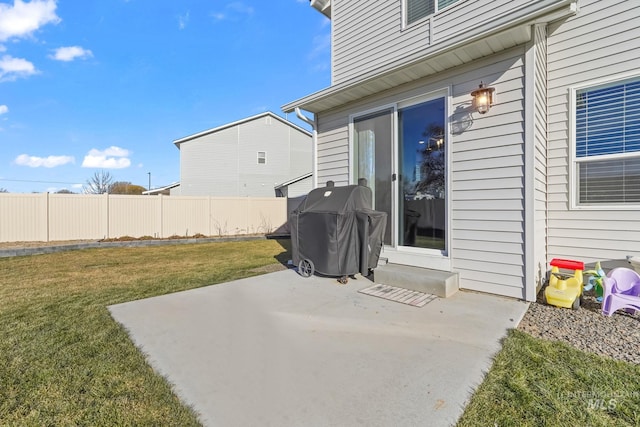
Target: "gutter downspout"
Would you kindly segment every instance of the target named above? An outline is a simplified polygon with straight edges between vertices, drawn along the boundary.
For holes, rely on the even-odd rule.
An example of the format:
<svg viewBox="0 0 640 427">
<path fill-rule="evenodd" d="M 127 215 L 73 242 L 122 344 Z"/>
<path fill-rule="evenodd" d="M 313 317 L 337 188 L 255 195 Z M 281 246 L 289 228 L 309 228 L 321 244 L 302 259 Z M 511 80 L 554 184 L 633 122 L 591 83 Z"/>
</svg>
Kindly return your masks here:
<svg viewBox="0 0 640 427">
<path fill-rule="evenodd" d="M 295 107 L 296 116 L 301 120 L 308 124 L 312 127 L 312 189 L 318 188 L 318 179 L 317 148 L 317 118 L 314 114 L 314 120 L 312 120 L 307 117 L 303 115 L 299 107 Z"/>
</svg>

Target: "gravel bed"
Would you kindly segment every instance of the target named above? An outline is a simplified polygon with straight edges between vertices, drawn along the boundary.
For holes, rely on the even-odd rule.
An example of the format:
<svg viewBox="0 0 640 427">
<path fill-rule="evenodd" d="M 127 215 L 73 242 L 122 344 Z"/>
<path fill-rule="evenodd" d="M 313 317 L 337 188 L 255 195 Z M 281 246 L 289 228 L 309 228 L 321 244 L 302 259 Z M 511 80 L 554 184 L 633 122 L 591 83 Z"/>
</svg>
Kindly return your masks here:
<svg viewBox="0 0 640 427">
<path fill-rule="evenodd" d="M 601 311 L 601 303 L 597 301 L 592 292 L 585 292 L 583 305 L 577 310 L 573 310 L 546 305 L 541 302 L 541 292 L 538 296 L 538 301 L 530 304 L 529 309 L 517 328 L 535 337 L 556 341 L 561 341 L 569 344 L 583 351 L 640 365 L 640 316 L 637 311 L 633 316 L 628 314 L 622 310 L 617 311 L 610 317 L 604 316 Z"/>
</svg>

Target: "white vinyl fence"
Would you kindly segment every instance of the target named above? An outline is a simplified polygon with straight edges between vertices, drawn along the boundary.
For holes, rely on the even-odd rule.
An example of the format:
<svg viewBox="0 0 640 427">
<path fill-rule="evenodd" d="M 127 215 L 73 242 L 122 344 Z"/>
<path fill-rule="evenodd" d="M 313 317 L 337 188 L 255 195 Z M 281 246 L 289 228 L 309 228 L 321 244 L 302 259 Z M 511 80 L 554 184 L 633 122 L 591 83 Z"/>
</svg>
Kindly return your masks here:
<svg viewBox="0 0 640 427">
<path fill-rule="evenodd" d="M 269 233 L 283 225 L 287 218 L 287 198 L 198 197 L 166 196 L 99 195 L 54 194 L 24 194 L 0 193 L 0 242 L 38 241 L 93 240 L 126 236 L 136 237 L 149 236 L 159 238 L 174 236 L 192 236 L 199 233 L 208 236 L 221 236 Z"/>
</svg>

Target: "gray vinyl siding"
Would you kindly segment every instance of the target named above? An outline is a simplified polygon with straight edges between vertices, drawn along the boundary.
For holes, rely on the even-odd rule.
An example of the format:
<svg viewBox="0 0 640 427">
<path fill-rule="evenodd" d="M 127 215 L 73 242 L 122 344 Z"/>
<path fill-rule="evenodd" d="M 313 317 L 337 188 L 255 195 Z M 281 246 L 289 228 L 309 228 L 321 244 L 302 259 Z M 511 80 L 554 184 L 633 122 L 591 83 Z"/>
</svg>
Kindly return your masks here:
<svg viewBox="0 0 640 427">
<path fill-rule="evenodd" d="M 570 137 L 569 89 L 574 86 L 627 73 L 638 73 L 640 69 L 640 47 L 637 36 L 640 32 L 640 3 L 633 1 L 583 0 L 579 14 L 565 22 L 549 26 L 548 53 L 549 65 L 548 76 L 549 128 L 548 159 L 548 258 L 558 257 L 578 259 L 588 262 L 610 259 L 623 259 L 627 254 L 640 254 L 640 218 L 637 210 L 609 210 L 571 209 L 570 197 L 576 197 L 569 179 L 571 142 Z"/>
<path fill-rule="evenodd" d="M 436 43 L 441 40 L 447 39 L 462 32 L 467 31 L 476 26 L 489 16 L 493 18 L 508 13 L 514 9 L 523 5 L 527 1 L 499 0 L 468 1 L 460 0 L 455 6 L 445 9 L 441 12 L 435 14 L 433 22 L 433 42 Z"/>
<path fill-rule="evenodd" d="M 451 147 L 451 196 L 450 201 L 452 244 L 449 255 L 452 261 L 453 270 L 459 272 L 461 287 L 520 298 L 524 298 L 524 103 L 524 47 L 522 46 L 476 61 L 472 64 L 451 69 L 433 78 L 422 79 L 381 93 L 376 96 L 348 106 L 319 114 L 318 165 L 319 184 L 329 179 L 335 180 L 337 185 L 347 184 L 349 176 L 349 116 L 449 87 L 451 91 L 451 116 L 456 120 L 462 120 L 471 103 L 470 93 L 481 80 L 495 87 L 499 96 L 497 104 L 484 117 L 474 112 L 471 127 L 461 133 L 449 136 Z"/>
<path fill-rule="evenodd" d="M 349 173 L 348 114 L 339 113 L 335 114 L 327 114 L 322 116 L 322 121 L 319 130 L 317 145 L 318 178 L 317 182 L 320 187 L 328 181 L 334 181 L 335 185 L 341 186 L 349 184 Z"/>
<path fill-rule="evenodd" d="M 288 179 L 295 178 L 311 172 L 313 168 L 311 155 L 312 151 L 312 142 L 310 134 L 303 133 L 293 128 L 288 128 L 289 146 L 289 150 Z M 286 181 L 286 179 L 279 182 L 280 183 Z"/>
<path fill-rule="evenodd" d="M 465 33 L 469 33 L 486 24 L 488 17 L 492 20 L 504 17 L 535 2 L 524 0 L 461 0 L 432 15 L 407 26 L 403 25 L 403 0 L 376 0 L 364 1 L 332 0 L 332 84 L 336 85 L 349 81 L 353 81 L 378 69 L 390 66 L 400 66 L 414 59 L 422 54 L 447 45 L 447 41 Z M 435 69 L 439 71 L 465 62 L 463 56 L 457 62 L 432 64 Z"/>
<path fill-rule="evenodd" d="M 451 253 L 453 270 L 460 273 L 460 286 L 464 288 L 523 298 L 525 281 L 524 258 L 524 48 L 517 48 L 507 53 L 495 56 L 489 60 L 486 66 L 467 72 L 466 82 L 453 85 L 453 110 L 469 104 L 469 94 L 480 79 L 497 88 L 498 102 L 485 117 L 473 112 L 474 121 L 470 129 L 459 135 L 453 135 L 452 170 L 452 244 Z"/>
<path fill-rule="evenodd" d="M 302 180 L 296 182 L 289 185 L 287 189 L 287 197 L 293 198 L 305 195 L 309 193 L 312 189 L 312 177 L 309 177 Z"/>
<path fill-rule="evenodd" d="M 191 139 L 180 144 L 181 174 L 181 196 L 197 196 L 208 195 L 212 196 L 263 197 L 275 197 L 274 186 L 310 172 L 312 168 L 311 159 L 312 144 L 310 135 L 267 115 Z M 266 152 L 266 163 L 260 165 L 257 160 L 258 152 Z"/>
<path fill-rule="evenodd" d="M 237 129 L 229 128 L 214 134 L 205 135 L 195 140 L 181 144 L 180 151 L 181 173 L 181 195 L 187 196 L 194 195 L 205 195 L 218 196 L 238 194 L 238 182 L 237 178 L 239 173 L 238 156 Z"/>
<path fill-rule="evenodd" d="M 413 51 L 423 49 L 429 46 L 429 21 L 422 20 L 403 30 L 402 25 L 402 0 L 394 0 L 346 1 L 336 1 L 332 11 L 333 39 L 333 54 L 332 81 L 334 85 L 371 70 L 380 65 L 399 60 Z"/>
</svg>

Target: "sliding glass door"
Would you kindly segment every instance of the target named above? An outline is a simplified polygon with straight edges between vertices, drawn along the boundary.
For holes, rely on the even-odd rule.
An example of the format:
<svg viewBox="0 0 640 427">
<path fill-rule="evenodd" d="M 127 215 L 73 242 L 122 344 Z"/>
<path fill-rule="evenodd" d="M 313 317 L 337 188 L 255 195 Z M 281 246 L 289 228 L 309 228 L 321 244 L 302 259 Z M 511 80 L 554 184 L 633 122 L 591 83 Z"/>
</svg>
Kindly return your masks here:
<svg viewBox="0 0 640 427">
<path fill-rule="evenodd" d="M 373 191 L 373 208 L 387 213 L 387 225 L 383 242 L 388 245 L 392 245 L 392 234 L 393 230 L 392 219 L 392 170 L 393 164 L 392 160 L 393 140 L 393 109 L 388 109 L 355 119 L 353 123 L 354 127 L 354 145 L 355 169 L 354 174 L 355 182 L 362 178 L 367 179 L 367 184 Z"/>
<path fill-rule="evenodd" d="M 398 109 L 398 126 L 399 130 L 398 147 L 399 159 L 398 226 L 398 245 L 440 250 L 446 250 L 446 176 L 445 98 L 437 98 L 422 103 Z"/>
<path fill-rule="evenodd" d="M 364 177 L 374 194 L 374 209 L 385 212 L 389 215 L 384 241 L 387 246 L 420 248 L 426 251 L 446 253 L 447 229 L 447 179 L 446 96 L 425 98 L 421 102 L 401 103 L 394 107 L 353 118 L 353 183 Z"/>
</svg>

